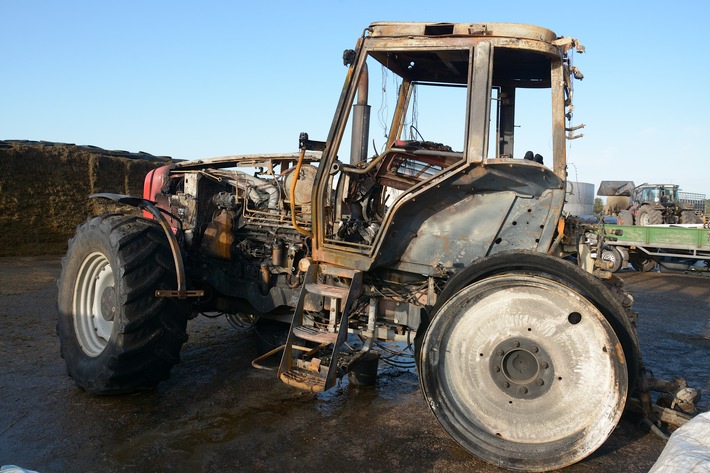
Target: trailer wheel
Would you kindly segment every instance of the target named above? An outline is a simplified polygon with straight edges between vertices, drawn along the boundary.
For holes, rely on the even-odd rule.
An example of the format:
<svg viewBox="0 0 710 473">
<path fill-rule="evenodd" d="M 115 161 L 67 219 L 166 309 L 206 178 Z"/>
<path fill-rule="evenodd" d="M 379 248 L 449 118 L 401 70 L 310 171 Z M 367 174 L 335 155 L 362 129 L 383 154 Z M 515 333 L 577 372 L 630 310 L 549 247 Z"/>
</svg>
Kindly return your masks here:
<svg viewBox="0 0 710 473">
<path fill-rule="evenodd" d="M 557 279 L 519 271 L 494 275 L 468 285 L 449 298 L 436 313 L 424 337 L 420 363 L 422 388 L 426 399 L 438 420 L 455 440 L 472 453 L 493 464 L 515 470 L 538 471 L 557 469 L 577 462 L 597 449 L 613 431 L 623 411 L 629 381 L 624 351 L 615 331 L 600 310 L 572 287 Z"/>
<path fill-rule="evenodd" d="M 639 208 L 636 217 L 636 224 L 640 226 L 644 226 L 662 224 L 663 222 L 663 218 L 662 214 L 659 210 L 655 209 L 648 205 L 644 205 Z"/>
<path fill-rule="evenodd" d="M 67 254 L 62 261 L 62 270 L 58 283 L 58 319 L 57 330 L 60 340 L 60 349 L 68 370 L 78 386 L 93 394 L 114 394 L 152 388 L 160 381 L 167 378 L 173 365 L 179 362 L 180 348 L 187 338 L 186 329 L 189 307 L 186 302 L 168 298 L 156 298 L 155 289 L 175 289 L 176 277 L 168 242 L 160 227 L 153 222 L 137 217 L 109 215 L 90 218 L 78 228 L 75 237 L 70 240 Z"/>
<path fill-rule="evenodd" d="M 631 252 L 629 256 L 629 261 L 635 270 L 641 272 L 648 272 L 653 270 L 657 265 L 657 261 L 649 256 L 635 252 Z"/>
</svg>

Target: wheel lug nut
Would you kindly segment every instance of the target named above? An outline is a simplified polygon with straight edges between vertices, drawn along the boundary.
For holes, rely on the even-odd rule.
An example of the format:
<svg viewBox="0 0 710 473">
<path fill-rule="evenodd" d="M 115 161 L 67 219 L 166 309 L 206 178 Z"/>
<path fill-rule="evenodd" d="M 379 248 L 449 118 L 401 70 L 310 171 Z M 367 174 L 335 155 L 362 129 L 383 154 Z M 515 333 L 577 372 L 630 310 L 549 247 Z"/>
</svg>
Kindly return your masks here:
<svg viewBox="0 0 710 473">
<path fill-rule="evenodd" d="M 520 347 L 520 342 L 516 341 L 514 341 L 513 344 L 513 346 L 517 348 Z"/>
<path fill-rule="evenodd" d="M 550 365 L 546 362 L 542 362 L 544 363 L 541 363 L 541 365 L 543 369 L 547 369 L 549 366 Z"/>
<path fill-rule="evenodd" d="M 503 356 L 505 354 L 504 350 L 500 349 L 497 352 L 497 353 L 499 356 Z"/>
<path fill-rule="evenodd" d="M 503 386 L 506 388 L 509 388 L 510 387 L 510 383 L 508 382 L 504 382 Z"/>
<path fill-rule="evenodd" d="M 538 379 L 537 378 L 536 383 L 539 386 L 543 386 L 544 384 L 544 380 L 542 379 Z"/>
<path fill-rule="evenodd" d="M 526 394 L 528 391 L 529 390 L 525 387 L 521 387 L 519 390 L 519 393 L 522 394 Z"/>
<path fill-rule="evenodd" d="M 496 372 L 500 372 L 501 370 L 501 368 L 497 366 L 494 368 L 495 373 Z"/>
<path fill-rule="evenodd" d="M 532 350 L 534 353 L 538 353 L 539 352 L 539 348 L 537 346 L 533 346 Z"/>
</svg>

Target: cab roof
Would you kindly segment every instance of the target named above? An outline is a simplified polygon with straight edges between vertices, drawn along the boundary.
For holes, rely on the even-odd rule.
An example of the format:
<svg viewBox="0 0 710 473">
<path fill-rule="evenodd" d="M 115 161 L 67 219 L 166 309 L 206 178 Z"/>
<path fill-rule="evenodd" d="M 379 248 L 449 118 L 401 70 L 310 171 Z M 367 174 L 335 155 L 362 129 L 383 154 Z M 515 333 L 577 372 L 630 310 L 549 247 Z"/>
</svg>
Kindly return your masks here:
<svg viewBox="0 0 710 473">
<path fill-rule="evenodd" d="M 416 22 L 373 22 L 368 29 L 371 37 L 413 37 L 462 36 L 485 37 L 503 37 L 551 42 L 557 39 L 557 35 L 549 29 L 533 25 L 512 23 L 438 23 Z"/>
</svg>

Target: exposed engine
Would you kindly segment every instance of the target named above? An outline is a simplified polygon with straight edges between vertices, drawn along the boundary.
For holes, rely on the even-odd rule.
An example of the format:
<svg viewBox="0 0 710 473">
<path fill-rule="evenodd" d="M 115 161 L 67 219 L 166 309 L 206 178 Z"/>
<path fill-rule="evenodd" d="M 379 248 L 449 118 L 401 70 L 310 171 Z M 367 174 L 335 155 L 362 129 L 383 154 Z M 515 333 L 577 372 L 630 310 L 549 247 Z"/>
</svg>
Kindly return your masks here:
<svg viewBox="0 0 710 473">
<path fill-rule="evenodd" d="M 292 305 L 299 292 L 305 268 L 299 268 L 299 262 L 310 254 L 310 239 L 290 225 L 293 209 L 300 227 L 311 228 L 311 195 L 317 171 L 318 154 L 307 156 L 299 171 L 299 176 L 294 185 L 296 156 L 288 155 L 280 157 L 235 159 L 198 168 L 176 166 L 156 171 L 163 176 L 153 181 L 164 183 L 149 196 L 172 214 L 171 224 L 176 230 L 181 228 L 186 254 L 185 262 L 192 276 L 199 276 L 201 283 L 214 289 L 202 303 L 210 309 L 232 312 L 246 310 L 259 313 L 275 313 L 282 306 Z M 341 231 L 345 238 L 357 227 L 363 235 L 357 238 L 372 240 L 372 233 L 363 222 L 344 224 Z M 290 203 L 291 190 L 295 201 Z"/>
</svg>

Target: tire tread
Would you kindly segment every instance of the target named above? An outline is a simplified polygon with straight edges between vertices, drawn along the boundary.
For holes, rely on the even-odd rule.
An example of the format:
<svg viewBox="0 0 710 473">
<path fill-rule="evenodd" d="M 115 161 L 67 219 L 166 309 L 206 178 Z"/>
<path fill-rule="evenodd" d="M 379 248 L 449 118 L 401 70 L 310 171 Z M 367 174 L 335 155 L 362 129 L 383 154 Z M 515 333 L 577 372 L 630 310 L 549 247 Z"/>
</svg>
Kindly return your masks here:
<svg viewBox="0 0 710 473">
<path fill-rule="evenodd" d="M 180 348 L 187 339 L 186 329 L 189 307 L 186 302 L 168 298 L 157 298 L 154 290 L 172 288 L 176 285 L 175 269 L 172 265 L 171 249 L 162 229 L 157 223 L 138 217 L 115 214 L 89 217 L 85 223 L 78 226 L 76 235 L 69 240 L 69 249 L 62 261 L 62 272 L 58 281 L 60 292 L 58 303 L 60 307 L 57 331 L 60 337 L 60 353 L 67 363 L 68 372 L 80 387 L 93 394 L 116 394 L 152 388 L 160 381 L 168 378 L 173 365 L 180 362 Z M 93 250 L 83 249 L 87 245 L 108 248 L 117 289 L 120 295 L 117 303 L 122 316 L 115 320 L 116 327 L 106 348 L 99 356 L 92 358 L 83 354 L 74 334 L 71 314 L 66 313 L 71 304 L 76 269 L 81 265 L 80 259 Z"/>
</svg>

